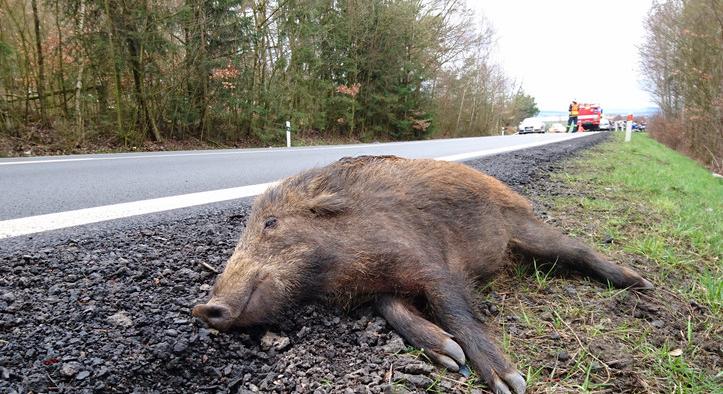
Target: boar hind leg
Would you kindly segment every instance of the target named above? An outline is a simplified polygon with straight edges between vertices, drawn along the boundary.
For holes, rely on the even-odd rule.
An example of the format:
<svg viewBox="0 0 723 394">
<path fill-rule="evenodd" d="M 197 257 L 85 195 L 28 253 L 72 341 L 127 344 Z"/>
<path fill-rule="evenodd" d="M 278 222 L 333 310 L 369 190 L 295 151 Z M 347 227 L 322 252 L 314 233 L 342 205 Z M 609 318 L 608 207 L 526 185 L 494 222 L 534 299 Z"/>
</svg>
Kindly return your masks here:
<svg viewBox="0 0 723 394">
<path fill-rule="evenodd" d="M 404 299 L 388 295 L 382 295 L 377 298 L 376 305 L 379 311 L 389 324 L 412 345 L 423 350 L 432 360 L 452 371 L 458 371 L 465 363 L 465 356 L 461 347 L 452 339 L 451 335 L 444 331 L 436 325 L 422 317 L 418 310 Z"/>
<path fill-rule="evenodd" d="M 537 220 L 533 219 L 526 221 L 516 229 L 510 244 L 513 252 L 532 258 L 540 259 L 547 263 L 555 263 L 564 268 L 578 271 L 591 276 L 603 282 L 608 282 L 619 288 L 652 289 L 653 285 L 634 271 L 628 268 L 617 265 L 608 261 L 590 247 L 561 233 L 557 230 Z"/>
<path fill-rule="evenodd" d="M 449 278 L 435 284 L 426 291 L 427 299 L 442 328 L 448 331 L 465 352 L 467 359 L 476 372 L 482 377 L 493 393 L 501 394 L 523 394 L 526 390 L 526 383 L 523 376 L 507 359 L 500 349 L 486 333 L 483 324 L 472 307 L 465 286 L 460 284 L 465 282 L 463 278 Z"/>
</svg>

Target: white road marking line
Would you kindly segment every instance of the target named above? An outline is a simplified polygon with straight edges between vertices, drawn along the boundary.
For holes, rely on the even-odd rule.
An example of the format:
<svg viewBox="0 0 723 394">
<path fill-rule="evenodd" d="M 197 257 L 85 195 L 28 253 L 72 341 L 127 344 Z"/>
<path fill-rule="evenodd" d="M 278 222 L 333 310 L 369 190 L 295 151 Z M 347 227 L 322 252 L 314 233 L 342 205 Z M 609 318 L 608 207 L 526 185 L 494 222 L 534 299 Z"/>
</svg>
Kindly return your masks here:
<svg viewBox="0 0 723 394">
<path fill-rule="evenodd" d="M 70 158 L 60 159 L 9 161 L 0 162 L 0 166 L 7 165 L 15 165 L 38 164 L 89 161 L 104 161 L 117 160 L 140 159 L 148 159 L 174 157 L 197 156 L 232 155 L 247 154 L 270 153 L 288 152 L 294 150 L 292 149 L 247 150 L 194 153 L 160 154 L 140 155 L 97 157 Z M 300 151 L 315 151 L 328 149 L 330 148 L 309 148 L 300 149 L 296 148 Z M 343 149 L 349 149 L 351 148 L 340 147 Z"/>
<path fill-rule="evenodd" d="M 413 145 L 421 143 L 430 143 L 429 139 L 420 141 L 411 141 L 370 144 L 340 145 L 317 147 L 274 148 L 247 150 L 249 149 L 227 150 L 208 152 L 172 153 L 157 153 L 133 155 L 121 156 L 91 157 L 80 157 L 74 158 L 52 159 L 20 160 L 0 161 L 0 166 L 55 163 L 89 161 L 127 160 L 130 159 L 148 159 L 174 157 L 230 155 L 272 153 L 303 152 L 310 152 L 328 150 L 351 149 L 374 147 L 379 147 L 398 144 L 409 145 Z M 450 139 L 437 141 L 449 141 Z M 469 137 L 472 138 L 480 138 L 478 137 Z"/>
<path fill-rule="evenodd" d="M 276 181 L 266 183 L 165 197 L 88 208 L 0 221 L 0 239 L 8 238 L 88 224 L 188 207 L 255 196 L 280 182 Z M 496 148 L 434 158 L 434 160 L 451 161 L 457 161 L 539 146 L 585 136 L 592 133 L 580 133 L 567 138 L 541 141 L 510 147 Z"/>
<path fill-rule="evenodd" d="M 521 145 L 512 146 L 496 148 L 465 153 L 446 156 L 435 158 L 435 160 L 448 161 L 460 161 L 478 157 L 486 156 L 509 152 L 519 150 L 540 146 L 556 142 L 560 142 L 580 137 L 586 135 L 590 135 L 590 133 L 585 134 L 583 133 L 577 133 L 571 135 L 567 138 L 551 141 L 542 141 L 529 143 Z"/>
<path fill-rule="evenodd" d="M 262 193 L 268 188 L 279 182 L 267 183 L 173 196 L 82 209 L 15 219 L 0 221 L 0 239 L 46 231 L 123 218 L 212 203 L 254 196 Z"/>
</svg>

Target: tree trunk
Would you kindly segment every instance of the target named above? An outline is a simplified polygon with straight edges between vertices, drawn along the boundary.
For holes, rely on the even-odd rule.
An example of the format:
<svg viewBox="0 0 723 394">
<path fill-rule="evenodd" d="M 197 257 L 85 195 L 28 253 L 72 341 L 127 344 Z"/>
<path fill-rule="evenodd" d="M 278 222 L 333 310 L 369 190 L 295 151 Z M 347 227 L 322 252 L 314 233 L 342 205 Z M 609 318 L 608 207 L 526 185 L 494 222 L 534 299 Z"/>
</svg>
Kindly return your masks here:
<svg viewBox="0 0 723 394">
<path fill-rule="evenodd" d="M 22 93 L 26 98 L 24 101 L 23 112 L 23 123 L 28 124 L 29 108 L 30 100 L 26 99 L 30 96 L 31 76 L 32 71 L 30 56 L 31 52 L 29 48 L 29 44 L 28 39 L 25 34 L 25 26 L 27 26 L 27 21 L 24 19 L 26 14 L 23 7 L 23 19 L 21 23 L 10 10 L 10 7 L 7 1 L 3 1 L 3 5 L 4 9 L 8 10 L 7 15 L 13 24 L 21 42 L 22 51 L 16 51 L 15 56 L 16 62 L 23 65 L 22 71 L 23 71 L 21 79 L 22 83 Z M 22 137 L 21 129 L 19 127 L 15 129 L 14 135 L 17 137 Z"/>
<path fill-rule="evenodd" d="M 76 130 L 81 143 L 84 141 L 85 134 L 84 131 L 83 119 L 81 103 L 81 97 L 83 76 L 84 66 L 85 65 L 83 61 L 79 59 L 78 72 L 75 85 L 75 110 Z M 84 28 L 85 16 L 85 4 L 83 0 L 81 0 L 79 8 L 79 20 L 76 32 L 76 36 L 81 37 Z"/>
<path fill-rule="evenodd" d="M 64 70 L 62 52 L 63 54 L 63 49 L 62 40 L 63 40 L 61 27 L 60 25 L 60 21 L 59 0 L 55 0 L 55 15 L 56 27 L 58 38 L 58 43 L 57 52 L 59 72 L 59 88 L 62 92 L 62 103 L 63 113 L 66 118 L 69 117 L 69 112 L 67 102 L 67 97 L 65 93 Z"/>
<path fill-rule="evenodd" d="M 40 34 L 40 23 L 37 5 L 37 0 L 31 0 L 31 4 L 33 15 L 35 38 L 36 49 L 38 69 L 37 74 L 37 90 L 39 98 L 39 104 L 42 124 L 47 125 L 46 103 L 44 93 L 45 80 L 44 69 L 44 59 L 42 51 L 42 38 Z"/>
<path fill-rule="evenodd" d="M 199 133 L 199 138 L 203 140 L 207 123 L 207 111 L 208 83 L 209 73 L 207 69 L 207 63 L 208 61 L 206 43 L 206 19 L 204 7 L 204 2 L 199 0 L 189 0 L 187 3 L 193 12 L 193 19 L 190 24 L 186 27 L 186 49 L 185 60 L 188 78 L 187 83 L 187 92 L 188 100 L 191 104 L 191 108 L 198 114 L 198 126 L 193 125 Z"/>
<path fill-rule="evenodd" d="M 458 136 L 459 134 L 459 127 L 462 113 L 464 106 L 464 102 L 467 89 L 467 88 L 466 84 L 463 90 L 458 112 L 458 116 L 456 122 L 455 130 L 454 131 L 454 135 Z"/>
<path fill-rule="evenodd" d="M 199 126 L 201 131 L 201 139 L 203 139 L 204 132 L 207 128 L 207 108 L 209 76 L 207 62 L 208 60 L 206 44 L 206 17 L 203 0 L 201 1 L 199 6 L 200 26 L 200 45 L 201 61 L 200 74 L 202 86 L 201 87 L 201 113 Z"/>
<path fill-rule="evenodd" d="M 113 23 L 110 11 L 109 0 L 104 0 L 104 4 L 105 12 L 108 18 L 106 25 L 109 42 L 109 53 L 114 66 L 115 93 L 116 105 L 116 131 L 118 136 L 124 135 L 123 129 L 122 114 L 121 87 L 121 72 L 119 63 L 115 53 L 114 34 Z M 127 144 L 127 141 L 123 142 Z"/>
<path fill-rule="evenodd" d="M 126 39 L 128 47 L 132 72 L 134 83 L 134 91 L 138 108 L 139 119 L 140 125 L 145 133 L 150 127 L 154 141 L 162 141 L 159 131 L 150 115 L 144 92 L 143 86 L 144 76 L 142 64 L 142 48 L 139 40 L 130 34 Z M 131 31 L 127 25 L 125 31 Z"/>
</svg>

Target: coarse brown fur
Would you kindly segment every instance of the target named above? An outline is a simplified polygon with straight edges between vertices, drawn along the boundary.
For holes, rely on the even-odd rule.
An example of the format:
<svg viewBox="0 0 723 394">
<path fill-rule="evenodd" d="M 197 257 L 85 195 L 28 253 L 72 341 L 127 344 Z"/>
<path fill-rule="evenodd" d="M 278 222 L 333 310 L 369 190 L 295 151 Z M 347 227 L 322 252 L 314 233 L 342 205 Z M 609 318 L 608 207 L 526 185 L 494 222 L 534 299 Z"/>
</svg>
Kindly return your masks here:
<svg viewBox="0 0 723 394">
<path fill-rule="evenodd" d="M 525 392 L 525 381 L 485 333 L 468 293 L 468 284 L 475 279 L 491 277 L 502 268 L 509 253 L 538 259 L 583 272 L 619 287 L 650 288 L 651 284 L 630 269 L 614 265 L 587 246 L 566 236 L 535 218 L 528 201 L 494 178 L 461 164 L 429 160 L 412 160 L 389 156 L 364 156 L 344 159 L 323 168 L 313 169 L 287 179 L 258 198 L 239 244 L 213 289 L 210 302 L 194 307 L 194 313 L 216 328 L 225 329 L 271 321 L 282 307 L 300 300 L 328 296 L 342 303 L 369 298 L 375 301 L 380 312 L 394 328 L 412 344 L 424 349 L 434 360 L 455 371 L 469 361 L 495 392 Z M 413 304 L 422 300 L 432 316 L 425 317 Z"/>
</svg>

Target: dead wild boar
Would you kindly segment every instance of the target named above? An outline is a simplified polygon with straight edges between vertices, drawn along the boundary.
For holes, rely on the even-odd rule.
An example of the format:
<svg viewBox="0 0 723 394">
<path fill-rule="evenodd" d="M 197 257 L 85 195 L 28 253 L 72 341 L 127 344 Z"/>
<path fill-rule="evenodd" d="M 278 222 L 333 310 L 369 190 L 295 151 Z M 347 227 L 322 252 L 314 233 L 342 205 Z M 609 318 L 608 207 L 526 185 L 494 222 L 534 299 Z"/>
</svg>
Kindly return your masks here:
<svg viewBox="0 0 723 394">
<path fill-rule="evenodd" d="M 589 247 L 542 222 L 534 216 L 529 202 L 499 181 L 462 164 L 425 160 L 414 160 L 388 156 L 363 156 L 344 159 L 322 168 L 312 169 L 286 179 L 257 198 L 240 241 L 223 272 L 217 279 L 208 303 L 195 306 L 193 314 L 219 330 L 270 322 L 284 306 L 318 296 L 345 301 L 370 299 L 390 325 L 411 344 L 422 349 L 436 362 L 455 372 L 469 362 L 494 392 L 522 394 L 526 389 L 525 380 L 489 337 L 477 313 L 468 289 L 471 281 L 489 278 L 502 269 L 506 262 L 535 259 L 583 273 L 621 288 L 650 289 L 652 284 L 630 269 L 613 264 Z M 520 259 L 508 259 L 509 254 L 524 257 Z"/>
</svg>

